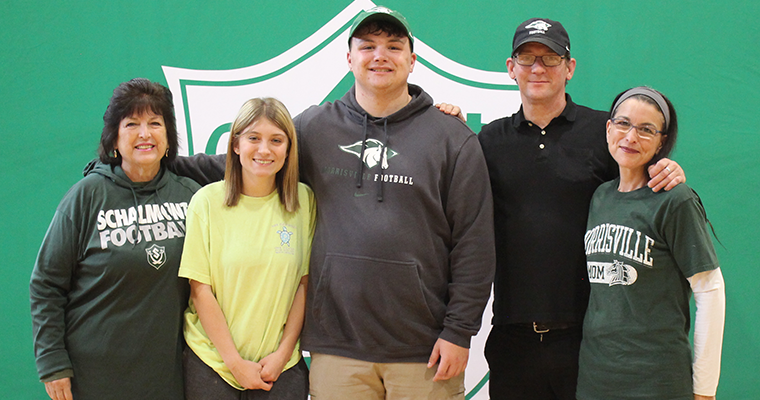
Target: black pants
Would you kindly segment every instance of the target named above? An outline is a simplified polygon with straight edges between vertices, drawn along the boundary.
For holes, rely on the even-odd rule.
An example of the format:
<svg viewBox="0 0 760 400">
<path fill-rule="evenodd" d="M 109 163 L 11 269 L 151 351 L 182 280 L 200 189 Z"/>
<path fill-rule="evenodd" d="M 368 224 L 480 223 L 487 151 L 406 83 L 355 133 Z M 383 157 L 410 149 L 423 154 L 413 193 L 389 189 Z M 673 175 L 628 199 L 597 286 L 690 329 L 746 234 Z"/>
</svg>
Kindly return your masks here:
<svg viewBox="0 0 760 400">
<path fill-rule="evenodd" d="M 489 392 L 491 400 L 511 399 L 542 400 L 574 400 L 576 393 L 579 348 L 582 336 L 582 326 L 576 326 L 565 329 L 554 330 L 541 334 L 534 332 L 532 328 L 526 325 L 505 325 L 503 326 L 493 326 L 486 343 L 485 354 L 490 369 Z"/>
<path fill-rule="evenodd" d="M 186 400 L 306 400 L 308 395 L 308 369 L 303 359 L 291 368 L 282 372 L 270 391 L 258 390 L 239 390 L 231 386 L 225 381 L 211 368 L 202 361 L 190 348 L 186 347 L 184 351 L 185 396 Z"/>
</svg>

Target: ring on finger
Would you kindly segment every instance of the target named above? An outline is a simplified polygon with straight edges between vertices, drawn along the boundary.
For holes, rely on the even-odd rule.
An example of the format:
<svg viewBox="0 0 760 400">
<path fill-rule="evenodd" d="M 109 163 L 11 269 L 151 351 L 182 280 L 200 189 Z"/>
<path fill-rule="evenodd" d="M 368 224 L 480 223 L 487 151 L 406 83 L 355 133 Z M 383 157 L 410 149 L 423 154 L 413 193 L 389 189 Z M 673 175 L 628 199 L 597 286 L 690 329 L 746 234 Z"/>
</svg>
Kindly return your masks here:
<svg viewBox="0 0 760 400">
<path fill-rule="evenodd" d="M 668 173 L 672 173 L 672 171 L 667 165 L 665 168 L 668 172 Z"/>
</svg>

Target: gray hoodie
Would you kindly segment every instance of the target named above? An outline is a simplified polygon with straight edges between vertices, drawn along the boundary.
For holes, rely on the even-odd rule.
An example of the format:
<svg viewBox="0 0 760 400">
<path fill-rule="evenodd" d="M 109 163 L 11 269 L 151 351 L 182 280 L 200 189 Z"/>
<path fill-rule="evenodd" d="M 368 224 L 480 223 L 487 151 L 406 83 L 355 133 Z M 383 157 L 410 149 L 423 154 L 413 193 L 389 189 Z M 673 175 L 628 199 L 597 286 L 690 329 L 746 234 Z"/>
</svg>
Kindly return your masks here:
<svg viewBox="0 0 760 400">
<path fill-rule="evenodd" d="M 476 135 L 456 118 L 443 114 L 434 107 L 430 96 L 417 86 L 408 85 L 412 100 L 404 108 L 385 118 L 370 117 L 356 101 L 354 87 L 339 101 L 309 108 L 295 119 L 299 140 L 301 179 L 312 187 L 319 209 L 312 251 L 306 320 L 301 343 L 306 350 L 375 362 L 426 362 L 438 337 L 465 348 L 480 328 L 482 313 L 489 297 L 495 264 L 491 191 L 485 162 Z"/>
</svg>

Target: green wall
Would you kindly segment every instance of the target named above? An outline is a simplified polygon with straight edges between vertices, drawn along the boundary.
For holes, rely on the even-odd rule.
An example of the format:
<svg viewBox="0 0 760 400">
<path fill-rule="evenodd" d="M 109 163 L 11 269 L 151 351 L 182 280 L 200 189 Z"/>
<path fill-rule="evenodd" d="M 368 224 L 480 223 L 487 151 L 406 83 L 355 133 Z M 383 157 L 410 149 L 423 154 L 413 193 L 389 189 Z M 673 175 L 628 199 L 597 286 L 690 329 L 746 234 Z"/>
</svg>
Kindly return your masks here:
<svg viewBox="0 0 760 400">
<path fill-rule="evenodd" d="M 56 206 L 68 188 L 81 177 L 82 168 L 94 155 L 102 124 L 102 115 L 115 85 L 138 75 L 165 83 L 161 65 L 200 69 L 230 69 L 253 65 L 277 56 L 313 33 L 349 4 L 349 0 L 299 1 L 105 1 L 0 1 L 0 181 L 7 187 L 0 192 L 2 241 L 0 300 L 5 324 L 0 330 L 0 384 L 3 399 L 46 399 L 43 386 L 37 382 L 32 349 L 28 297 L 28 280 L 38 247 Z M 760 8 L 754 0 L 711 2 L 661 1 L 550 1 L 539 2 L 390 0 L 377 3 L 402 11 L 410 21 L 417 37 L 450 59 L 473 68 L 504 72 L 515 25 L 533 15 L 562 21 L 569 32 L 578 70 L 567 88 L 576 102 L 605 110 L 616 93 L 631 86 L 647 84 L 669 95 L 679 113 L 681 135 L 674 158 L 686 169 L 689 184 L 699 192 L 723 246 L 717 245 L 727 288 L 727 312 L 722 375 L 718 396 L 725 399 L 760 399 L 760 321 L 756 271 L 760 218 L 760 143 L 757 122 L 760 101 Z"/>
</svg>

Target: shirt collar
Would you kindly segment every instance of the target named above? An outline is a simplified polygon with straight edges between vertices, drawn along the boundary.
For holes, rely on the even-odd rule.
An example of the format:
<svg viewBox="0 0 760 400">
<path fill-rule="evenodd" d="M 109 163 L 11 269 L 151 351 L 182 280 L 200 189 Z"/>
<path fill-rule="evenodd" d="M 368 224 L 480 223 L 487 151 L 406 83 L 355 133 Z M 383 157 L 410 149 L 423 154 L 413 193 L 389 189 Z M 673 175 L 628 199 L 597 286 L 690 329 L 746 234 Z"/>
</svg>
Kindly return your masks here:
<svg viewBox="0 0 760 400">
<path fill-rule="evenodd" d="M 571 96 L 567 93 L 565 94 L 566 100 L 566 106 L 562 112 L 558 117 L 555 117 L 555 120 L 560 118 L 564 119 L 569 122 L 575 122 L 577 115 L 577 107 L 575 103 L 571 100 Z M 512 119 L 513 126 L 515 129 L 519 128 L 521 124 L 526 124 L 530 122 L 525 119 L 523 108 L 521 104 L 519 111 L 515 113 Z"/>
</svg>

